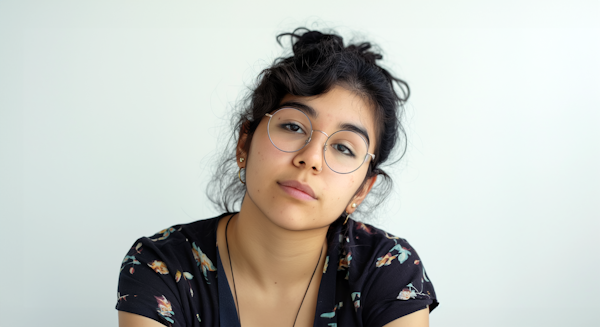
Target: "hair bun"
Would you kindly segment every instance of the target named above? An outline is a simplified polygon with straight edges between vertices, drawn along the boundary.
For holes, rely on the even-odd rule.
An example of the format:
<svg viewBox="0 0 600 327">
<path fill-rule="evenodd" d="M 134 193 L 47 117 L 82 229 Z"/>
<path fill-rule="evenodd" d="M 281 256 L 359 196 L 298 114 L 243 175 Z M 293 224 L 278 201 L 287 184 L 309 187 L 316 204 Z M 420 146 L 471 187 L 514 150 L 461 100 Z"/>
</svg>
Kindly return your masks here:
<svg viewBox="0 0 600 327">
<path fill-rule="evenodd" d="M 284 36 L 291 36 L 292 48 L 295 56 L 303 57 L 317 49 L 324 54 L 329 54 L 335 52 L 340 52 L 344 50 L 343 38 L 334 34 L 324 34 L 318 31 L 312 31 L 305 28 L 299 28 L 290 33 L 283 33 L 278 36 L 278 40 Z"/>
<path fill-rule="evenodd" d="M 371 64 L 376 64 L 376 60 L 379 60 L 383 58 L 381 54 L 373 52 L 374 51 L 369 51 L 372 47 L 370 43 L 368 42 L 364 42 L 357 45 L 352 45 L 348 46 L 348 49 L 354 51 L 366 61 Z"/>
<path fill-rule="evenodd" d="M 299 66 L 304 66 L 307 64 L 322 62 L 324 58 L 330 57 L 334 53 L 344 52 L 345 50 L 343 39 L 341 36 L 333 34 L 325 34 L 318 31 L 312 31 L 305 28 L 299 28 L 291 33 L 283 33 L 278 36 L 278 40 L 283 36 L 290 36 L 292 39 L 292 47 L 295 57 L 301 61 Z M 357 54 L 357 55 L 370 64 L 376 65 L 376 61 L 383 58 L 381 54 L 372 51 L 371 43 L 367 42 L 349 45 L 346 49 Z"/>
<path fill-rule="evenodd" d="M 302 45 L 316 44 L 320 42 L 324 38 L 324 34 L 318 31 L 308 31 L 300 36 L 298 41 L 295 43 L 301 46 Z"/>
</svg>

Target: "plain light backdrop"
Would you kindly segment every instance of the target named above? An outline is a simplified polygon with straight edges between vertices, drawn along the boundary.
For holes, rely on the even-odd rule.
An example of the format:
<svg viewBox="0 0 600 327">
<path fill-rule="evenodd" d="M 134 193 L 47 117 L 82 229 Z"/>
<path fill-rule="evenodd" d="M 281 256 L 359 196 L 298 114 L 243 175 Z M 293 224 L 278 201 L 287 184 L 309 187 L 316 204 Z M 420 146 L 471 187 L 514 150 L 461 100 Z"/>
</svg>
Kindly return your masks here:
<svg viewBox="0 0 600 327">
<path fill-rule="evenodd" d="M 409 240 L 420 253 L 442 304 L 431 314 L 431 326 L 599 326 L 600 162 L 600 1 L 352 1 L 94 1 L 0 1 L 0 256 L 0 326 L 116 326 L 116 289 L 120 262 L 134 240 L 169 226 L 219 215 L 203 194 L 229 128 L 229 113 L 259 72 L 285 51 L 275 43 L 275 36 L 299 26 L 336 29 L 348 39 L 371 40 L 383 49 L 383 64 L 409 83 L 412 92 L 405 119 L 410 144 L 405 159 L 392 169 L 396 187 L 374 224 Z"/>
</svg>

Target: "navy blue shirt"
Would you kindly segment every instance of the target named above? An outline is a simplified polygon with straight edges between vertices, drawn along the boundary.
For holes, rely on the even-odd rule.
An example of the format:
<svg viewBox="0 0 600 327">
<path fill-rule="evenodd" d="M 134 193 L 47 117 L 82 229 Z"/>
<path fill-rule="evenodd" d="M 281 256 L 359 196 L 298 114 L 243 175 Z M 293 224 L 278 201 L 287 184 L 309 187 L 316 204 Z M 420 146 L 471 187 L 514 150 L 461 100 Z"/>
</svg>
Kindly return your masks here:
<svg viewBox="0 0 600 327">
<path fill-rule="evenodd" d="M 151 237 L 143 237 L 136 241 L 123 260 L 119 277 L 117 309 L 151 318 L 167 326 L 239 326 L 231 291 L 222 268 L 217 246 L 217 222 L 227 214 L 214 218 L 168 228 Z M 328 252 L 321 282 L 319 289 L 314 325 L 320 327 L 353 326 L 382 326 L 396 319 L 427 307 L 432 311 L 438 304 L 433 286 L 416 251 L 404 239 L 396 237 L 372 226 L 349 219 L 345 225 L 341 218 L 330 226 L 327 236 Z"/>
</svg>

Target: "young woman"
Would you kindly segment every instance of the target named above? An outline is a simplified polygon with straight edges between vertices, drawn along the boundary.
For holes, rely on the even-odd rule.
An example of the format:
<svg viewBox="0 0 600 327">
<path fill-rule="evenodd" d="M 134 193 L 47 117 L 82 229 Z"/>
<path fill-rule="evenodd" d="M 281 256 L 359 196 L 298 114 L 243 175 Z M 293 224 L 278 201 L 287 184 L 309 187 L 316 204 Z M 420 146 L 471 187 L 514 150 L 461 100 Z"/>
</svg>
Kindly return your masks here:
<svg viewBox="0 0 600 327">
<path fill-rule="evenodd" d="M 400 122 L 402 106 L 408 96 L 408 86 L 375 63 L 383 57 L 371 51 L 369 42 L 344 46 L 341 36 L 299 29 L 279 37 L 289 36 L 293 43 L 293 56 L 277 59 L 272 66 L 261 73 L 236 126 L 237 143 L 229 159 L 219 169 L 209 188 L 210 199 L 221 204 L 225 213 L 219 217 L 171 227 L 151 237 L 137 240 L 123 261 L 119 281 L 119 323 L 121 327 L 142 326 L 428 326 L 428 313 L 438 305 L 433 287 L 415 250 L 405 240 L 349 217 L 369 203 L 364 202 L 379 176 L 386 183 L 390 179 L 380 167 L 389 157 L 403 134 Z M 241 207 L 237 213 L 230 207 L 241 201 Z"/>
</svg>

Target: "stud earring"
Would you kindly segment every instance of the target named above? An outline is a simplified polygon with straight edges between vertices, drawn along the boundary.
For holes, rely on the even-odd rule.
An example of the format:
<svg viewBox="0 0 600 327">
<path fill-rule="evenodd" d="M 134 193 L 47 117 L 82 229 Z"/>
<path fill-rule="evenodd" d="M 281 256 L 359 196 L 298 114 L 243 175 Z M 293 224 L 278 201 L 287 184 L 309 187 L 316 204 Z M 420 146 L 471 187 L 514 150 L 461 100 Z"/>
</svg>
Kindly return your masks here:
<svg viewBox="0 0 600 327">
<path fill-rule="evenodd" d="M 244 162 L 244 158 L 242 156 L 240 159 L 239 157 L 239 162 L 242 163 Z"/>
<path fill-rule="evenodd" d="M 356 203 L 352 203 L 351 207 L 354 208 L 356 208 L 357 207 Z"/>
</svg>

